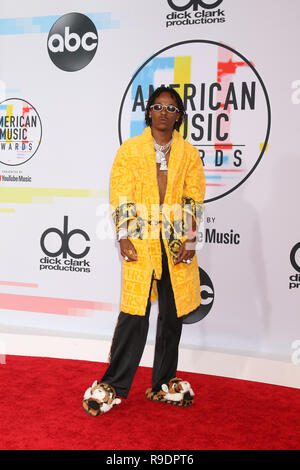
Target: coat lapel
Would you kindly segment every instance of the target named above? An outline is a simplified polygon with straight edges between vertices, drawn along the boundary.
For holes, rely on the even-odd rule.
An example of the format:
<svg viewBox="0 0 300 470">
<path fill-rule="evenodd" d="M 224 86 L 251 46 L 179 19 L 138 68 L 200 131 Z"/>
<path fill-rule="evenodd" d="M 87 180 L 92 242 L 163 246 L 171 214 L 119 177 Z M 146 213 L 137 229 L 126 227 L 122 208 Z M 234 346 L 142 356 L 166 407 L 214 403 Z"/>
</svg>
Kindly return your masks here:
<svg viewBox="0 0 300 470">
<path fill-rule="evenodd" d="M 155 153 L 154 149 L 152 136 L 150 127 L 147 127 L 142 134 L 142 146 L 141 150 L 144 160 L 145 170 L 144 178 L 148 185 L 148 197 L 150 205 L 153 204 L 159 204 L 159 193 L 157 179 L 156 168 Z"/>
</svg>

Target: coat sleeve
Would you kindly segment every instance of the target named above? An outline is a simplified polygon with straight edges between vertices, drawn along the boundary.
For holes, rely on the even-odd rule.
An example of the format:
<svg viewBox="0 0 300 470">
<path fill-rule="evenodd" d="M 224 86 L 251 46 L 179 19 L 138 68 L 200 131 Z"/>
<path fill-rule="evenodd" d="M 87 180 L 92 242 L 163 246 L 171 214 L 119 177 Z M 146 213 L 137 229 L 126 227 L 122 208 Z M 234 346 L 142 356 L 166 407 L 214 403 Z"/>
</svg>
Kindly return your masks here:
<svg viewBox="0 0 300 470">
<path fill-rule="evenodd" d="M 183 192 L 182 203 L 185 219 L 188 214 L 191 215 L 196 224 L 196 228 L 198 231 L 204 210 L 205 184 L 205 177 L 203 169 L 203 164 L 198 150 L 194 147 L 192 148 L 189 165 L 186 173 Z"/>
<path fill-rule="evenodd" d="M 115 158 L 112 168 L 110 182 L 110 202 L 112 215 L 115 225 L 117 235 L 120 228 L 122 226 L 126 227 L 129 220 L 136 218 L 135 189 L 134 175 L 130 167 L 130 159 L 126 143 L 124 143 L 119 149 Z"/>
</svg>

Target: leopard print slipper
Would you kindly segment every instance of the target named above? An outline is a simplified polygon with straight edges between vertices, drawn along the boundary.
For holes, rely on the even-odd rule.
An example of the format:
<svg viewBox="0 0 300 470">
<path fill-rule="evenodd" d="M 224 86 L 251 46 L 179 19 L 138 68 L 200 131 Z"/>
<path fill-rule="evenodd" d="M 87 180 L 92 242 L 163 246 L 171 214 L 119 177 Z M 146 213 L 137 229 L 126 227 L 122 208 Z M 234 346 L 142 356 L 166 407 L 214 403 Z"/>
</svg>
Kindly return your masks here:
<svg viewBox="0 0 300 470">
<path fill-rule="evenodd" d="M 170 380 L 168 384 L 163 384 L 160 390 L 156 392 L 150 388 L 146 390 L 146 397 L 150 400 L 181 407 L 187 407 L 192 405 L 194 401 L 194 393 L 189 383 L 180 379 L 176 377 Z"/>
<path fill-rule="evenodd" d="M 121 398 L 116 397 L 116 393 L 114 388 L 108 384 L 95 381 L 86 391 L 83 398 L 83 409 L 91 416 L 95 417 L 103 414 L 107 412 L 111 409 L 116 405 L 121 403 Z"/>
</svg>

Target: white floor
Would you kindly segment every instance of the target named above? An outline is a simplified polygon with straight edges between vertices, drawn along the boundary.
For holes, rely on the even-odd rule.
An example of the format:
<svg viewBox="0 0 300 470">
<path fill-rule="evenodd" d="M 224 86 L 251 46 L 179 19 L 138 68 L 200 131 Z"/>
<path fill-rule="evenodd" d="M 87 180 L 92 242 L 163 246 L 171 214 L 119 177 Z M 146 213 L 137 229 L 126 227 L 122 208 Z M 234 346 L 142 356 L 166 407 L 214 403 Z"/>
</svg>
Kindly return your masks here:
<svg viewBox="0 0 300 470">
<path fill-rule="evenodd" d="M 300 365 L 294 365 L 291 360 L 278 357 L 262 357 L 244 354 L 240 354 L 235 351 L 225 351 L 193 348 L 181 346 L 179 357 L 178 370 L 248 380 L 296 388 L 300 388 Z M 108 358 L 111 342 L 110 338 L 85 335 L 78 337 L 73 334 L 62 334 L 62 332 L 27 329 L 26 334 L 13 327 L 1 328 L 0 337 L 0 363 L 5 365 L 5 355 L 13 355 L 61 358 L 101 362 L 108 362 Z M 147 343 L 140 365 L 150 367 L 152 366 L 154 347 L 152 343 Z"/>
</svg>

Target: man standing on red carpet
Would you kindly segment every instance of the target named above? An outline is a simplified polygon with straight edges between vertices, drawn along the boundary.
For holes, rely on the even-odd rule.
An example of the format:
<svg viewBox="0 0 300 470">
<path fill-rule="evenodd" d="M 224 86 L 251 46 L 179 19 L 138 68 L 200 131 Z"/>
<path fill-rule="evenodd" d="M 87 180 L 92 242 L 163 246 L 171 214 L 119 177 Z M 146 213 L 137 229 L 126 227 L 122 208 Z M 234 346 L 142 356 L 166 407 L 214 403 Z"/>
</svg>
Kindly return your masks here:
<svg viewBox="0 0 300 470">
<path fill-rule="evenodd" d="M 182 138 L 179 132 L 185 113 L 180 95 L 173 88 L 159 87 L 150 97 L 146 108 L 145 119 L 147 126 L 141 135 L 129 139 L 121 145 L 112 167 L 110 193 L 112 210 L 123 263 L 121 309 L 112 341 L 109 366 L 100 382 L 96 381 L 84 394 L 83 407 L 93 417 L 108 411 L 121 401 L 119 397 L 127 398 L 133 379 L 143 353 L 148 331 L 151 302 L 157 298 L 159 308 L 151 388 L 146 391 L 147 399 L 179 406 L 190 406 L 193 402 L 194 393 L 189 383 L 176 377 L 179 344 L 181 335 L 183 318 L 198 308 L 201 302 L 199 271 L 195 254 L 196 232 L 200 225 L 205 191 L 205 180 L 202 163 L 198 150 Z"/>
</svg>

